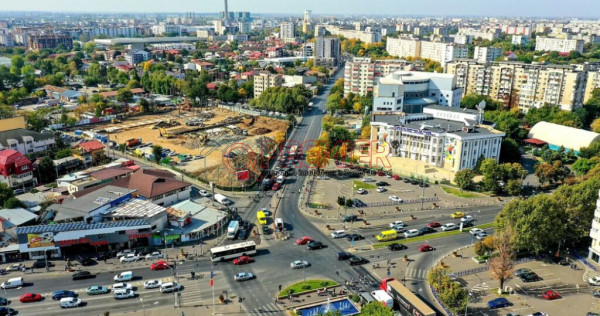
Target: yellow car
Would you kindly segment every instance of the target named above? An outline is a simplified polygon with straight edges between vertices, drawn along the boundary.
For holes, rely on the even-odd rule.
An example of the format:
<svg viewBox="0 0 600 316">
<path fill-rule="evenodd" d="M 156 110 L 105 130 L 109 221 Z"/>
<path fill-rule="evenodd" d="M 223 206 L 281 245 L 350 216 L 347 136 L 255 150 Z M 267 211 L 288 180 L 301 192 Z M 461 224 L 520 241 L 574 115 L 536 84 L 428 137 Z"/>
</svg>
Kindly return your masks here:
<svg viewBox="0 0 600 316">
<path fill-rule="evenodd" d="M 451 216 L 453 218 L 461 218 L 465 216 L 464 212 L 457 211 L 457 212 L 452 213 Z"/>
</svg>

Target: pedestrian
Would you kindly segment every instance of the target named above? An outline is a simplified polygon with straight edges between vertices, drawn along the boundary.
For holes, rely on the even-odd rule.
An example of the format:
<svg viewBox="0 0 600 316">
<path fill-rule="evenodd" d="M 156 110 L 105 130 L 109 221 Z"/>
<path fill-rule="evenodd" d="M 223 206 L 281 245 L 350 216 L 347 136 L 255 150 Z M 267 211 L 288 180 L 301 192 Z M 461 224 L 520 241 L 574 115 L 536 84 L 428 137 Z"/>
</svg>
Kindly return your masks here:
<svg viewBox="0 0 600 316">
<path fill-rule="evenodd" d="M 336 271 L 336 274 L 339 278 L 339 271 Z"/>
<path fill-rule="evenodd" d="M 105 257 L 104 259 L 104 263 L 106 264 L 107 263 L 107 259 Z"/>
</svg>

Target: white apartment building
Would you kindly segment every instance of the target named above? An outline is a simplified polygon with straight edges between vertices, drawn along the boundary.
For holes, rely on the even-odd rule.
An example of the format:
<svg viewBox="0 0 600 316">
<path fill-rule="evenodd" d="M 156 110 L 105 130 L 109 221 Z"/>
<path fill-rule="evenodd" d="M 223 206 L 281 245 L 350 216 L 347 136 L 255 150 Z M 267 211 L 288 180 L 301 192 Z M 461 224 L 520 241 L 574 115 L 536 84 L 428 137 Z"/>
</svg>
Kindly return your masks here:
<svg viewBox="0 0 600 316">
<path fill-rule="evenodd" d="M 495 39 L 499 38 L 500 32 L 499 28 L 494 30 L 488 29 L 484 30 L 465 27 L 460 27 L 458 33 L 456 34 L 461 35 L 470 35 L 474 37 L 472 38 L 481 38 L 485 40 L 493 41 Z"/>
<path fill-rule="evenodd" d="M 371 44 L 382 41 L 382 34 L 379 32 L 368 31 L 354 30 L 343 29 L 339 27 L 331 25 L 325 25 L 325 29 L 335 36 L 341 35 L 349 39 L 357 39 L 367 44 Z"/>
<path fill-rule="evenodd" d="M 368 93 L 373 91 L 378 79 L 391 73 L 400 70 L 411 71 L 415 70 L 415 63 L 404 60 L 379 60 L 373 61 L 368 57 L 354 57 L 352 61 L 346 62 L 344 76 L 344 95 L 346 96 L 351 92 L 360 96 L 366 96 Z"/>
<path fill-rule="evenodd" d="M 477 111 L 431 105 L 424 108 L 422 113 L 415 114 L 380 112 L 374 111 L 371 115 L 371 141 L 376 142 L 378 146 L 389 146 L 390 156 L 403 158 L 418 161 L 425 166 L 437 167 L 454 172 L 467 168 L 474 168 L 480 156 L 499 160 L 501 141 L 505 134 L 486 125 L 482 125 L 483 114 Z"/>
<path fill-rule="evenodd" d="M 479 62 L 485 63 L 486 62 L 491 62 L 502 56 L 502 51 L 503 51 L 501 47 L 485 47 L 475 46 L 474 51 L 474 56 L 473 58 Z"/>
<path fill-rule="evenodd" d="M 521 35 L 513 35 L 511 40 L 511 44 L 516 45 L 525 45 L 529 42 L 529 38 L 525 36 Z"/>
<path fill-rule="evenodd" d="M 181 27 L 179 26 L 173 25 L 162 24 L 158 25 L 151 26 L 151 30 L 152 34 L 157 35 L 163 35 L 171 33 L 177 33 L 180 37 L 181 33 Z"/>
<path fill-rule="evenodd" d="M 597 263 L 600 263 L 600 191 L 599 193 L 599 197 L 596 203 L 596 208 L 594 213 L 594 217 L 592 222 L 592 226 L 589 234 L 592 239 L 592 242 L 589 248 L 588 258 L 592 260 Z"/>
<path fill-rule="evenodd" d="M 454 43 L 459 44 L 465 45 L 468 44 L 472 44 L 474 39 L 473 35 L 458 34 L 454 36 Z"/>
<path fill-rule="evenodd" d="M 545 37 L 537 37 L 535 51 L 554 51 L 566 53 L 573 51 L 576 51 L 583 54 L 584 40 L 570 39 L 564 39 Z"/>
<path fill-rule="evenodd" d="M 378 83 L 374 90 L 374 96 L 373 111 L 416 113 L 421 113 L 424 107 L 431 105 L 439 105 L 459 108 L 462 95 L 462 88 L 457 87 L 455 75 L 437 73 L 421 72 L 396 71 L 378 80 Z"/>
<path fill-rule="evenodd" d="M 597 69 L 597 65 L 587 64 L 579 65 L 527 64 L 520 62 L 506 62 L 508 61 L 482 63 L 472 59 L 460 59 L 447 64 L 446 73 L 455 74 L 458 86 L 464 89 L 464 95 L 474 93 L 489 96 L 493 99 L 504 103 L 506 107 L 517 106 L 521 111 L 526 112 L 533 107 L 540 107 L 546 104 L 559 106 L 562 110 L 571 111 L 583 106 L 584 95 L 586 94 L 586 84 L 588 72 Z"/>
<path fill-rule="evenodd" d="M 386 49 L 391 56 L 406 57 L 410 56 L 424 58 L 439 62 L 444 66 L 448 62 L 460 58 L 464 58 L 468 57 L 468 46 L 464 45 L 439 42 L 421 41 L 416 39 L 396 38 L 387 38 Z"/>
<path fill-rule="evenodd" d="M 143 50 L 134 50 L 125 54 L 125 60 L 131 65 L 136 65 L 140 63 L 149 59 L 150 55 L 151 54 Z"/>
<path fill-rule="evenodd" d="M 113 37 L 133 37 L 139 34 L 136 27 L 94 27 L 89 30 L 90 37 L 102 36 Z"/>
<path fill-rule="evenodd" d="M 263 72 L 254 77 L 254 97 L 257 98 L 267 89 L 271 87 L 281 86 L 283 83 L 283 79 L 282 75 Z"/>
<path fill-rule="evenodd" d="M 532 33 L 532 29 L 530 26 L 526 26 L 520 25 L 521 26 L 509 25 L 504 25 L 500 28 L 502 32 L 510 35 L 523 35 L 529 37 L 530 37 Z"/>
<path fill-rule="evenodd" d="M 290 39 L 295 38 L 296 30 L 296 24 L 293 22 L 282 22 L 280 26 L 280 38 L 283 39 Z"/>
</svg>

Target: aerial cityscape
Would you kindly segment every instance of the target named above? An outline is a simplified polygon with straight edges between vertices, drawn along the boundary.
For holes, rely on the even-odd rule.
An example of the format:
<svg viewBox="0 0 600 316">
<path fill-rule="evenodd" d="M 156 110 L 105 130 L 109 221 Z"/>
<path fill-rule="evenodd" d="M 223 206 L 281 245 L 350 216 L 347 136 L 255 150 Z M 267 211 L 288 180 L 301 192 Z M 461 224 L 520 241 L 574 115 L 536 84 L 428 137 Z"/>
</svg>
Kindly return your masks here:
<svg viewBox="0 0 600 316">
<path fill-rule="evenodd" d="M 55 1 L 3 2 L 0 13 L 0 315 L 165 316 L 243 315 L 260 316 L 461 316 L 600 316 L 600 17 L 600 1 L 578 0 L 566 5 L 541 1 L 431 1 L 420 3 L 402 1 L 235 1 Z"/>
</svg>

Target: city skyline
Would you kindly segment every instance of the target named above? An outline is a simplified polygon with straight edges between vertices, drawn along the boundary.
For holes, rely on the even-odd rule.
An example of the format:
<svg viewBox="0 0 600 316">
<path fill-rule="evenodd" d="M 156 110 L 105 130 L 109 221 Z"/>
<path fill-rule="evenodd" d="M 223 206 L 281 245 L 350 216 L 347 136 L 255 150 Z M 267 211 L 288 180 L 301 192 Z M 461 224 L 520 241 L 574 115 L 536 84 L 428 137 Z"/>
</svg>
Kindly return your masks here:
<svg viewBox="0 0 600 316">
<path fill-rule="evenodd" d="M 525 2 L 516 0 L 495 1 L 483 4 L 479 1 L 473 0 L 460 0 L 452 4 L 442 0 L 435 0 L 419 3 L 419 7 L 411 6 L 412 2 L 404 0 L 379 0 L 373 3 L 356 0 L 333 0 L 324 2 L 317 0 L 306 0 L 302 2 L 293 2 L 283 5 L 272 0 L 256 0 L 251 3 L 244 1 L 229 0 L 229 11 L 249 11 L 257 13 L 302 15 L 304 10 L 312 10 L 314 15 L 363 15 L 408 16 L 412 15 L 427 16 L 490 16 L 545 17 L 597 17 L 600 10 L 600 2 L 592 0 L 578 0 L 576 5 L 563 6 L 550 4 L 546 1 L 540 0 L 533 0 Z M 136 0 L 123 1 L 115 0 L 108 0 L 101 2 L 85 2 L 74 0 L 64 0 L 57 3 L 40 0 L 31 0 L 24 3 L 16 2 L 9 2 L 2 5 L 2 11 L 42 11 L 65 12 L 112 12 L 135 13 L 183 12 L 190 11 L 201 13 L 209 13 L 223 11 L 223 1 L 212 1 L 199 4 L 184 0 L 173 0 L 168 2 L 153 0 L 142 1 Z"/>
</svg>

